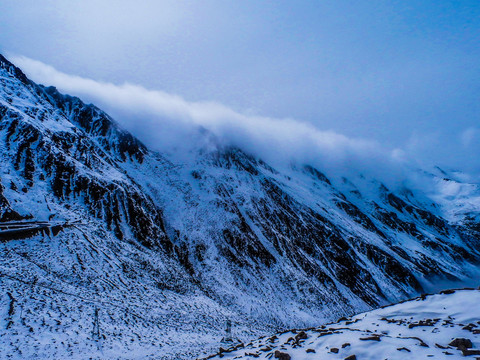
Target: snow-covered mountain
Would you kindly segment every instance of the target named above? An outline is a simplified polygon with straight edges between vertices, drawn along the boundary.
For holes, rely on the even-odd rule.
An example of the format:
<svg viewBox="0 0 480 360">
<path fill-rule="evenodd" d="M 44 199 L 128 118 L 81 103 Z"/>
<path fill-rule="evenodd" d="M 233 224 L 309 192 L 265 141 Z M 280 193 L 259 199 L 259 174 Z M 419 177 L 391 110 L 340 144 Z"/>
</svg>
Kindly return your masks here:
<svg viewBox="0 0 480 360">
<path fill-rule="evenodd" d="M 438 169 L 425 173 L 436 187 L 429 193 L 405 188 L 389 189 L 380 180 L 361 175 L 334 181 L 309 164 L 289 164 L 277 169 L 239 148 L 220 145 L 210 133 L 198 130 L 203 144 L 182 157 L 152 151 L 118 125 L 105 112 L 74 97 L 60 94 L 56 89 L 35 84 L 11 63 L 0 56 L 0 240 L 1 315 L 2 357 L 35 358 L 41 352 L 46 358 L 67 356 L 110 358 L 193 358 L 217 348 L 228 319 L 233 321 L 237 338 L 245 339 L 287 328 L 312 326 L 410 297 L 439 284 L 475 278 L 480 257 L 480 188 Z M 91 332 L 98 324 L 100 336 Z"/>
<path fill-rule="evenodd" d="M 356 315 L 350 318 L 344 318 L 337 322 L 310 329 L 288 331 L 259 339 L 248 344 L 238 344 L 228 349 L 221 348 L 217 355 L 208 357 L 208 359 L 255 359 L 308 360 L 317 358 L 354 360 L 369 359 L 389 359 L 393 360 L 412 359 L 459 359 L 480 354 L 480 291 L 472 289 L 448 290 L 439 294 L 425 296 L 380 309 Z"/>
</svg>

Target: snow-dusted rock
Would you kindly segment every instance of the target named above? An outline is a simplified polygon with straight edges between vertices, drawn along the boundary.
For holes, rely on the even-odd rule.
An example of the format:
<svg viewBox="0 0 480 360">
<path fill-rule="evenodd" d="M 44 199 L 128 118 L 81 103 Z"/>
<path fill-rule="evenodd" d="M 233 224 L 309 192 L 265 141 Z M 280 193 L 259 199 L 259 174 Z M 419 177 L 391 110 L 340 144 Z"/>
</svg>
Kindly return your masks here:
<svg viewBox="0 0 480 360">
<path fill-rule="evenodd" d="M 480 355 L 480 291 L 471 289 L 425 296 L 376 310 L 356 315 L 350 318 L 316 328 L 289 331 L 260 339 L 247 344 L 238 344 L 232 348 L 224 350 L 208 359 L 265 359 L 286 358 L 296 360 L 325 359 L 354 359 L 363 360 L 386 359 L 462 359 L 466 356 Z"/>
</svg>

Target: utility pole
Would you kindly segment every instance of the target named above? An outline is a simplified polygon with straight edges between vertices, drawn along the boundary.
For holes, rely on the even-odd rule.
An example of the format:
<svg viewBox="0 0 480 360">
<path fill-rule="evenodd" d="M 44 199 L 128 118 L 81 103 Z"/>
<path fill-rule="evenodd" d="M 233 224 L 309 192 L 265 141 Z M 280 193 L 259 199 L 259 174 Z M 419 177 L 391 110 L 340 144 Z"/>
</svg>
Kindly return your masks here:
<svg viewBox="0 0 480 360">
<path fill-rule="evenodd" d="M 100 339 L 100 335 L 99 316 L 99 311 L 98 307 L 95 306 L 94 315 L 93 325 L 92 338 L 98 340 Z"/>
<path fill-rule="evenodd" d="M 227 319 L 226 324 L 226 333 L 225 342 L 231 342 L 233 341 L 232 336 L 232 323 L 230 319 Z"/>
</svg>

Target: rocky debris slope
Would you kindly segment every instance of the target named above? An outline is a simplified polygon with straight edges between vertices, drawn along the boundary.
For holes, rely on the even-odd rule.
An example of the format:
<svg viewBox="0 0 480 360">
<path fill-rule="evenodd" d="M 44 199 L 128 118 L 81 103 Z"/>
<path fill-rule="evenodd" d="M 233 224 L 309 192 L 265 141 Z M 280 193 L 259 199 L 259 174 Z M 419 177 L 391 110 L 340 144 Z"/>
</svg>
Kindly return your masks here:
<svg viewBox="0 0 480 360">
<path fill-rule="evenodd" d="M 337 359 L 359 360 L 386 359 L 458 359 L 467 357 L 480 358 L 480 290 L 464 289 L 446 291 L 433 295 L 425 295 L 418 298 L 369 312 L 342 319 L 337 322 L 316 328 L 290 331 L 259 339 L 247 344 L 238 344 L 228 349 L 220 349 L 219 353 L 205 359 L 279 359 L 284 360 Z"/>
</svg>

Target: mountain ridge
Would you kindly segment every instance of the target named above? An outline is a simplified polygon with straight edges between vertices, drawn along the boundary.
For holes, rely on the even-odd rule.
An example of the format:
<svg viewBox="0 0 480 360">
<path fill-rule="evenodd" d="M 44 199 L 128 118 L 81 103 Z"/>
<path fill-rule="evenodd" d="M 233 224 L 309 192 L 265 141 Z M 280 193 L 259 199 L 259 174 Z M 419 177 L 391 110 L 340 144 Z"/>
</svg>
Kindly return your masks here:
<svg viewBox="0 0 480 360">
<path fill-rule="evenodd" d="M 171 307 L 157 317 L 166 330 L 177 326 L 169 319 L 178 307 L 183 309 L 174 319 L 190 319 L 189 332 L 196 339 L 208 337 L 192 345 L 190 355 L 216 343 L 215 336 L 220 337 L 227 316 L 235 319 L 246 336 L 317 323 L 404 299 L 425 290 L 429 281 L 461 281 L 478 273 L 478 223 L 451 223 L 432 210 L 435 206 L 422 208 L 412 192 L 396 193 L 378 181 L 360 177 L 335 184 L 318 169 L 308 164 L 292 166 L 288 171 L 277 169 L 238 148 L 218 145 L 197 151 L 185 162 L 150 150 L 94 105 L 86 105 L 78 98 L 60 94 L 55 88 L 36 85 L 4 57 L 0 57 L 0 124 L 2 173 L 0 177 L 0 218 L 4 221 L 47 220 L 79 220 L 79 224 L 64 229 L 56 235 L 36 235 L 2 244 L 4 257 L 1 274 L 11 277 L 18 272 L 32 275 L 38 281 L 57 281 L 48 274 L 55 273 L 60 278 L 70 278 L 69 293 L 84 292 L 100 299 L 110 299 L 112 289 L 133 307 L 139 307 L 154 296 L 167 299 Z M 108 347 L 127 346 L 127 337 L 114 333 L 115 326 L 130 332 L 131 326 L 112 313 L 106 332 Z M 76 300 L 68 303 L 64 316 L 77 319 L 68 328 L 88 336 L 88 317 L 72 310 Z M 29 320 L 34 331 L 54 332 L 55 326 L 48 330 L 30 316 L 25 319 L 10 320 L 21 330 Z M 145 337 L 161 343 L 162 326 L 157 333 L 138 326 Z M 165 358 L 179 356 L 182 338 L 169 348 Z M 15 297 L 15 285 L 3 283 L 4 293 Z M 4 331 L 13 345 L 20 338 L 11 331 Z M 72 343 L 58 347 L 55 354 L 64 354 Z M 32 258 L 36 258 L 38 271 L 30 268 Z M 11 304 L 11 298 L 3 295 L 2 304 Z M 38 338 L 31 335 L 31 344 L 38 344 Z M 41 298 L 39 290 L 33 287 L 35 294 Z M 221 314 L 213 314 L 210 306 Z M 27 300 L 23 307 L 32 307 Z"/>
</svg>

